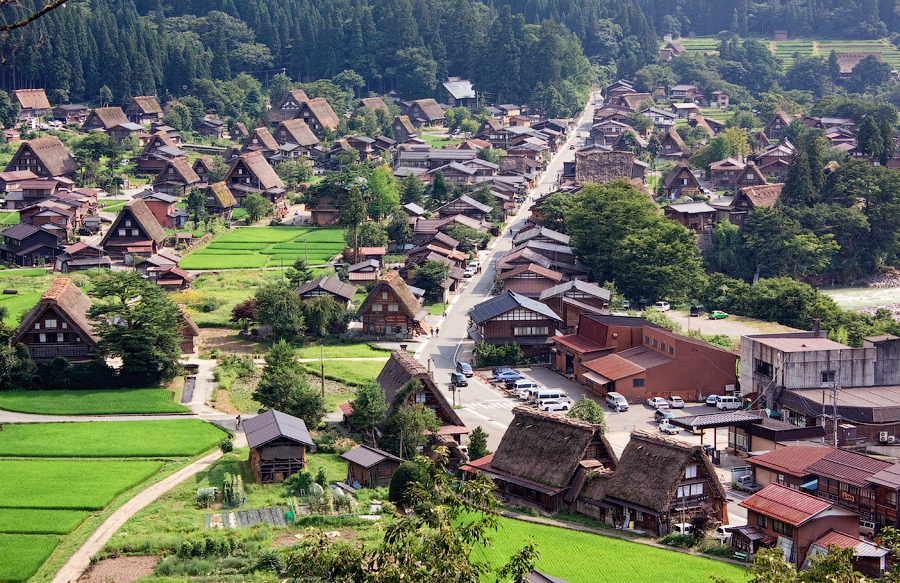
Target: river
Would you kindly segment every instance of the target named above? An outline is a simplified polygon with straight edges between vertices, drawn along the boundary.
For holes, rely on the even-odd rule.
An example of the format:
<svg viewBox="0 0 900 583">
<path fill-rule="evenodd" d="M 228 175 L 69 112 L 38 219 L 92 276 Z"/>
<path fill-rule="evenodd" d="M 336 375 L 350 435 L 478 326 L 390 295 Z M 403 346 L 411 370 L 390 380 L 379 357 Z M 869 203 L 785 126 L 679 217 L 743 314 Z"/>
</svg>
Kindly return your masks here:
<svg viewBox="0 0 900 583">
<path fill-rule="evenodd" d="M 818 290 L 831 297 L 843 308 L 849 310 L 858 310 L 874 306 L 896 303 L 900 303 L 900 287 L 884 288 L 856 287 L 823 287 Z"/>
</svg>

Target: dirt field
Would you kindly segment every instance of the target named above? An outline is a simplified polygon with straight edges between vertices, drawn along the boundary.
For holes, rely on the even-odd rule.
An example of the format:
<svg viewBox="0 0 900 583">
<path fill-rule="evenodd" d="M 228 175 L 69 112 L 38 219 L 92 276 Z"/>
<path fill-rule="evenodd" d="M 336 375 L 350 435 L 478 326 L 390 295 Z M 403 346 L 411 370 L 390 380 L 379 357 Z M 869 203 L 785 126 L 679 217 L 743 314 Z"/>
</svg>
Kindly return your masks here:
<svg viewBox="0 0 900 583">
<path fill-rule="evenodd" d="M 129 556 L 101 560 L 95 564 L 78 579 L 79 582 L 88 583 L 130 583 L 153 573 L 155 566 L 161 557 L 155 556 Z"/>
<path fill-rule="evenodd" d="M 667 317 L 681 325 L 684 331 L 699 328 L 704 335 L 726 335 L 737 341 L 743 335 L 767 333 L 793 332 L 795 329 L 775 323 L 762 321 L 744 317 L 731 315 L 727 319 L 717 320 L 709 320 L 706 314 L 699 317 L 691 317 L 685 312 L 671 310 L 666 313 Z"/>
<path fill-rule="evenodd" d="M 268 350 L 266 346 L 237 338 L 238 331 L 234 329 L 222 328 L 201 328 L 200 341 L 200 352 L 206 352 L 216 348 L 219 352 L 237 354 L 264 354 Z"/>
</svg>

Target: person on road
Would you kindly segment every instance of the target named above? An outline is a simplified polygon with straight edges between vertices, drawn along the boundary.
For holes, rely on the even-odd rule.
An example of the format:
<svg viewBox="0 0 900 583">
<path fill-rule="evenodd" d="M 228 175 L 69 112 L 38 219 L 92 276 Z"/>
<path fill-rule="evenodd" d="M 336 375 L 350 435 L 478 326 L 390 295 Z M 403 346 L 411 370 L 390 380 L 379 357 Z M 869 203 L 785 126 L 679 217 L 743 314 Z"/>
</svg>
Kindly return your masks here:
<svg viewBox="0 0 900 583">
<path fill-rule="evenodd" d="M 439 336 L 440 329 L 441 328 L 437 327 L 435 329 L 435 335 L 438 336 Z"/>
<path fill-rule="evenodd" d="M 241 421 L 241 415 L 238 415 L 236 419 L 236 429 L 240 429 Z"/>
</svg>

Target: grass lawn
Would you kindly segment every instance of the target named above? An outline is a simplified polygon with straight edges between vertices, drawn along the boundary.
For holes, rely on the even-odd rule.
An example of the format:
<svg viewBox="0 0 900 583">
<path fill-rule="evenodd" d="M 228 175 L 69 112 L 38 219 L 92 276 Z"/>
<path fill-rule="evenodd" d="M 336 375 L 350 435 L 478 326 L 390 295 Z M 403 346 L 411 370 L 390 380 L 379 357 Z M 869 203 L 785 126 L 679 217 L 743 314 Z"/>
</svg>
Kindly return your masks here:
<svg viewBox="0 0 900 583">
<path fill-rule="evenodd" d="M 452 139 L 448 137 L 435 136 L 427 133 L 422 133 L 418 136 L 434 148 L 441 148 L 448 145 L 459 145 L 464 140 Z"/>
<path fill-rule="evenodd" d="M 374 361 L 347 361 L 325 360 L 324 365 L 326 379 L 332 379 L 350 386 L 360 385 L 375 380 L 387 361 L 386 357 L 384 360 Z M 319 376 L 320 372 L 320 364 L 316 362 L 302 363 L 310 375 Z"/>
<path fill-rule="evenodd" d="M 41 268 L 33 268 L 30 269 L 0 270 L 0 279 L 12 277 L 35 277 L 47 275 L 49 270 Z"/>
<path fill-rule="evenodd" d="M 324 467 L 328 478 L 329 482 L 340 481 L 346 478 L 347 474 L 347 462 L 341 458 L 339 454 L 311 454 L 307 456 L 308 466 L 308 470 L 314 477 L 321 466 Z"/>
<path fill-rule="evenodd" d="M 0 533 L 25 534 L 55 534 L 64 535 L 69 533 L 77 527 L 88 515 L 88 511 L 72 510 L 18 509 L 5 508 L 0 510 Z"/>
<path fill-rule="evenodd" d="M 325 264 L 344 249 L 343 233 L 342 229 L 334 229 L 299 227 L 251 227 L 233 230 L 215 239 L 207 245 L 187 255 L 181 262 L 181 266 L 186 269 L 232 269 L 289 266 L 298 258 L 305 258 L 310 265 Z"/>
<path fill-rule="evenodd" d="M 335 345 L 321 347 L 324 359 L 337 358 L 377 358 L 388 357 L 391 351 L 387 349 L 383 349 L 372 346 L 368 344 L 361 343 L 357 344 Z M 320 356 L 320 346 L 316 345 L 306 346 L 298 350 L 298 357 L 305 359 L 313 358 L 317 360 Z"/>
<path fill-rule="evenodd" d="M 487 561 L 495 568 L 501 566 L 530 539 L 534 540 L 541 555 L 536 568 L 550 575 L 575 583 L 594 583 L 601 580 L 607 583 L 645 583 L 649 581 L 677 581 L 681 583 L 708 583 L 716 576 L 738 581 L 747 581 L 745 569 L 722 562 L 661 549 L 619 539 L 509 519 L 501 518 L 499 531 L 491 533 L 492 548 L 475 548 L 474 558 Z"/>
<path fill-rule="evenodd" d="M 9 312 L 3 322 L 8 325 L 17 326 L 23 313 L 28 311 L 35 306 L 40 299 L 44 292 L 21 293 L 16 295 L 0 295 L 0 306 L 5 306 Z"/>
<path fill-rule="evenodd" d="M 61 415 L 181 413 L 190 411 L 187 407 L 173 401 L 173 392 L 166 389 L 120 389 L 87 391 L 67 390 L 43 391 L 14 391 L 0 392 L 0 409 L 25 413 Z"/>
<path fill-rule="evenodd" d="M 153 461 L 69 460 L 0 460 L 0 476 L 5 477 L 0 483 L 0 500 L 6 508 L 22 508 L 100 510 L 106 507 L 116 496 L 146 479 L 161 469 L 163 462 Z"/>
<path fill-rule="evenodd" d="M 57 538 L 48 536 L 29 536 L 0 534 L 0 581 L 9 581 L 13 582 L 26 581 L 34 574 L 55 549 L 59 542 Z"/>
<path fill-rule="evenodd" d="M 114 421 L 5 425 L 0 446 L 0 456 L 5 457 L 187 457 L 197 455 L 214 447 L 227 434 L 216 426 L 197 419 L 178 420 Z"/>
<path fill-rule="evenodd" d="M 438 316 L 443 314 L 444 310 L 446 310 L 448 304 L 443 302 L 439 303 L 427 304 L 423 307 L 428 310 L 430 314 Z"/>
</svg>

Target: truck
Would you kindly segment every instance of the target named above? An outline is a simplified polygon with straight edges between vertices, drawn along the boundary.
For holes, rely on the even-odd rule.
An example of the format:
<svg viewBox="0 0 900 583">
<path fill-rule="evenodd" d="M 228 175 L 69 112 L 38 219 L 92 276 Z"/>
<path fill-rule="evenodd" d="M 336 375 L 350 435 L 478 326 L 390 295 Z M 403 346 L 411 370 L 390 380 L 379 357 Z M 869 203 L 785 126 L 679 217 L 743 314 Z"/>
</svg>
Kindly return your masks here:
<svg viewBox="0 0 900 583">
<path fill-rule="evenodd" d="M 763 488 L 763 486 L 759 484 L 754 482 L 753 477 L 749 475 L 738 477 L 736 481 L 738 491 L 741 490 L 752 494 L 753 493 L 757 492 Z"/>
</svg>

